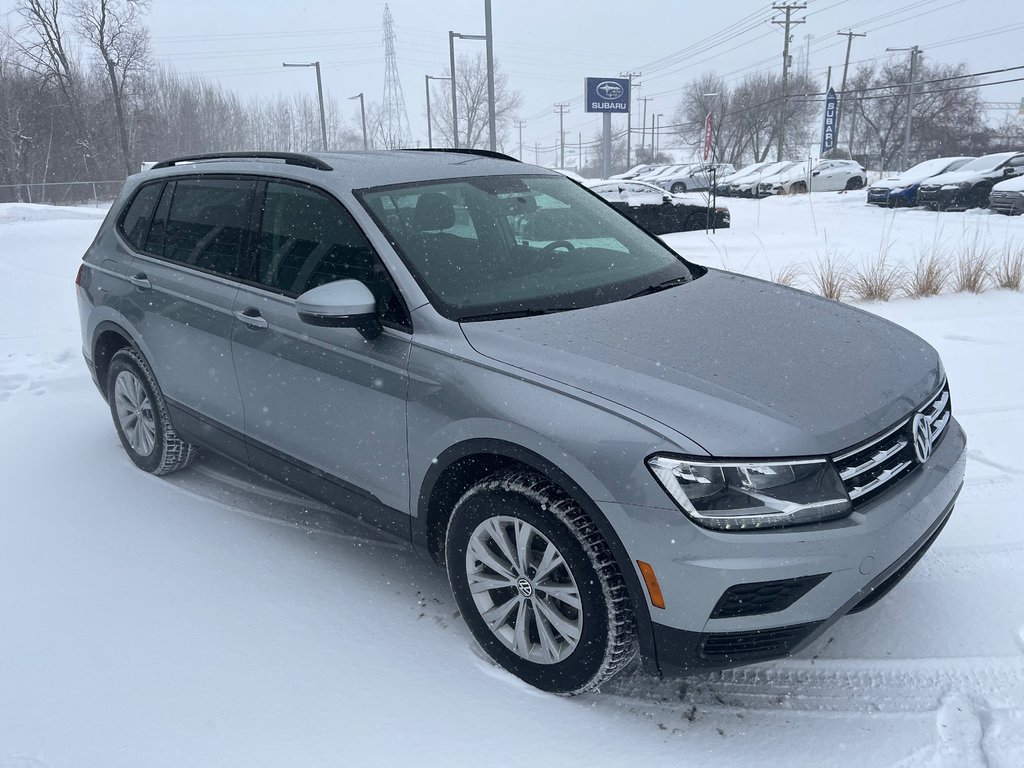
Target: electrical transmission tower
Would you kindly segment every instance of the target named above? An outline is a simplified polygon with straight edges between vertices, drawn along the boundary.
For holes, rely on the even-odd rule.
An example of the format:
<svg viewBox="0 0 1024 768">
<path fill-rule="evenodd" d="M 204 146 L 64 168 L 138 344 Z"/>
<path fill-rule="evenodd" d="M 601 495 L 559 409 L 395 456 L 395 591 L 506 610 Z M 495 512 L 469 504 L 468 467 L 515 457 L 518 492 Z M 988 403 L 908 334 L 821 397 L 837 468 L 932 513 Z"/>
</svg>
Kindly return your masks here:
<svg viewBox="0 0 1024 768">
<path fill-rule="evenodd" d="M 386 64 L 384 94 L 380 120 L 378 131 L 383 147 L 389 149 L 406 147 L 411 139 L 411 131 L 398 70 L 393 17 L 386 3 L 383 20 L 383 36 Z"/>
</svg>

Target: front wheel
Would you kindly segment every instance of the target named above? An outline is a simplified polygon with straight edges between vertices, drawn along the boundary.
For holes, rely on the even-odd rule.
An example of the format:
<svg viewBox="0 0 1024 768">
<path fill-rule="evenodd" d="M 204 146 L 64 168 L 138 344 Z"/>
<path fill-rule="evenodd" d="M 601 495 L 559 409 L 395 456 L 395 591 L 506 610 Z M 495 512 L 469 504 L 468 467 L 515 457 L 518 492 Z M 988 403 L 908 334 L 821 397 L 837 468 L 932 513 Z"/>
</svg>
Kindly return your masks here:
<svg viewBox="0 0 1024 768">
<path fill-rule="evenodd" d="M 120 349 L 111 359 L 107 380 L 107 397 L 118 437 L 133 463 L 143 470 L 159 476 L 182 469 L 192 462 L 197 452 L 196 447 L 180 438 L 171 424 L 163 396 L 145 359 L 133 348 Z"/>
<path fill-rule="evenodd" d="M 635 624 L 626 587 L 617 564 L 601 534 L 575 501 L 543 476 L 527 471 L 511 470 L 492 475 L 471 488 L 457 503 L 447 528 L 445 561 L 454 596 L 474 637 L 487 654 L 502 667 L 537 688 L 562 695 L 573 695 L 592 690 L 624 668 L 636 653 Z"/>
<path fill-rule="evenodd" d="M 857 176 L 849 179 L 845 187 L 846 190 L 858 190 L 864 187 L 865 181 L 863 177 Z"/>
<path fill-rule="evenodd" d="M 686 184 L 678 182 L 671 185 L 670 192 L 676 194 L 681 193 L 685 193 L 687 190 Z"/>
</svg>

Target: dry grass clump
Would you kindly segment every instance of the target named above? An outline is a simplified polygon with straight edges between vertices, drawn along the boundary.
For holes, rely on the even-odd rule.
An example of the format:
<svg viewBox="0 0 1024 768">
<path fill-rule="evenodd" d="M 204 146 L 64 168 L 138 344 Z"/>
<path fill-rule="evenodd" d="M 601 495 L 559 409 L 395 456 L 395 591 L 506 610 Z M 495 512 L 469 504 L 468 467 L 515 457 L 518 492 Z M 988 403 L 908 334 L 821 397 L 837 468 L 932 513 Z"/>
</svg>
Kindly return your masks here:
<svg viewBox="0 0 1024 768">
<path fill-rule="evenodd" d="M 840 302 L 848 290 L 848 271 L 845 266 L 839 263 L 829 255 L 812 266 L 810 275 L 812 286 L 821 296 Z"/>
<path fill-rule="evenodd" d="M 943 291 L 947 284 L 949 276 L 948 255 L 939 249 L 926 254 L 921 252 L 917 257 L 911 269 L 907 270 L 902 288 L 907 296 L 918 298 L 938 295 Z"/>
<path fill-rule="evenodd" d="M 802 274 L 800 267 L 795 264 L 788 264 L 776 273 L 774 270 L 769 269 L 769 279 L 778 284 L 789 287 L 794 287 Z"/>
<path fill-rule="evenodd" d="M 861 270 L 854 271 L 849 278 L 849 288 L 853 295 L 862 300 L 877 301 L 889 301 L 904 284 L 903 269 L 897 265 L 890 265 L 884 254 L 873 262 L 865 265 Z"/>
<path fill-rule="evenodd" d="M 991 258 L 991 253 L 988 249 L 980 248 L 975 245 L 967 245 L 957 255 L 951 270 L 951 277 L 952 287 L 955 292 L 963 292 L 980 293 L 985 290 L 989 280 Z"/>
<path fill-rule="evenodd" d="M 1000 258 L 994 265 L 991 271 L 991 277 L 997 288 L 1016 290 L 1021 290 L 1024 279 L 1024 247 L 1009 242 L 1005 247 Z"/>
</svg>

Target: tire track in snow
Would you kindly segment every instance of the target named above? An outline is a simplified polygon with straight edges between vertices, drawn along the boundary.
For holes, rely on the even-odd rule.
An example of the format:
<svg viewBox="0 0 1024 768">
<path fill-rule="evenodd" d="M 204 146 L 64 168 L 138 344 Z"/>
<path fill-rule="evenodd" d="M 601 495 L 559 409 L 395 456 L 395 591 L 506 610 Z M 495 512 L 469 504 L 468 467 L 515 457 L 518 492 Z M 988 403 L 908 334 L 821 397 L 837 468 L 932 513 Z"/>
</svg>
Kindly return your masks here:
<svg viewBox="0 0 1024 768">
<path fill-rule="evenodd" d="M 1024 711 L 1024 657 L 889 659 L 791 659 L 768 665 L 751 666 L 680 679 L 656 681 L 639 672 L 630 672 L 605 685 L 602 691 L 606 694 L 636 703 L 657 704 L 684 709 L 689 706 L 738 708 L 757 710 L 811 711 L 871 713 L 925 712 L 938 710 L 950 695 L 968 697 L 984 710 Z"/>
</svg>

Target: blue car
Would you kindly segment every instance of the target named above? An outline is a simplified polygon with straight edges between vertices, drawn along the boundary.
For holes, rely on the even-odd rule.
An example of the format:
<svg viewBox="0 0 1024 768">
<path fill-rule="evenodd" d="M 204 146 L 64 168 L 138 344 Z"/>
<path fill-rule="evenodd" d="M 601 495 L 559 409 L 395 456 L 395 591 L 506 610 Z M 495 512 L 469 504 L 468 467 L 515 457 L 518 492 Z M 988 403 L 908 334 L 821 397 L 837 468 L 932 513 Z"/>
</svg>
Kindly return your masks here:
<svg viewBox="0 0 1024 768">
<path fill-rule="evenodd" d="M 937 175 L 955 170 L 975 158 L 969 157 L 944 157 L 925 161 L 916 165 L 899 175 L 879 182 L 868 188 L 867 204 L 891 207 L 912 207 L 917 205 L 917 193 L 921 183 Z"/>
</svg>

